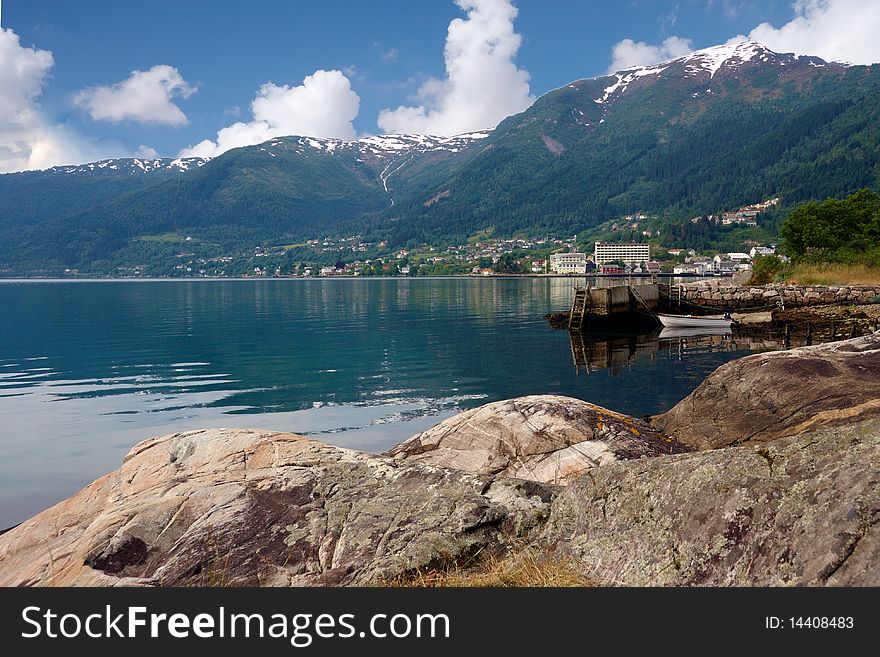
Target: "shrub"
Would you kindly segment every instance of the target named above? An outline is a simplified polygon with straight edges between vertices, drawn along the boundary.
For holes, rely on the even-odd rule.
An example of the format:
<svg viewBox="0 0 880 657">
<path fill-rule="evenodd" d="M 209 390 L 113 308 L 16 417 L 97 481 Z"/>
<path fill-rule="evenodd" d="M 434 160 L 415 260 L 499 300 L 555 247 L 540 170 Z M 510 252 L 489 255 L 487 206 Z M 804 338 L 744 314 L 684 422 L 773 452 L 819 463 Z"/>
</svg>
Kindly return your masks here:
<svg viewBox="0 0 880 657">
<path fill-rule="evenodd" d="M 774 255 L 758 256 L 753 260 L 752 277 L 750 283 L 754 285 L 764 285 L 774 282 L 779 274 L 783 272 L 785 268 L 785 263 L 778 257 Z"/>
</svg>

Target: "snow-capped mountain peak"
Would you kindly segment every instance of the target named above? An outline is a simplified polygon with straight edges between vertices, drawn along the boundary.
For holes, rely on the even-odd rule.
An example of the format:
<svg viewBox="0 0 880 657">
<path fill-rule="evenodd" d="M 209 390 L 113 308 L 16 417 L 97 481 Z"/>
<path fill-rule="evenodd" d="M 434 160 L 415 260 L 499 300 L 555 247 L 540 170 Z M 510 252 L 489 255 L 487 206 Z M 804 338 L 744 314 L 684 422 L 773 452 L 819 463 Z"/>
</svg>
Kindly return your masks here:
<svg viewBox="0 0 880 657">
<path fill-rule="evenodd" d="M 708 71 L 711 80 L 720 69 L 726 64 L 733 65 L 746 62 L 756 58 L 765 59 L 777 54 L 755 41 L 745 40 L 745 41 L 729 43 L 696 51 L 678 60 L 686 63 L 692 71 Z"/>
<path fill-rule="evenodd" d="M 67 174 L 80 174 L 105 170 L 120 172 L 127 172 L 132 175 L 141 174 L 147 174 L 159 171 L 175 171 L 184 172 L 201 167 L 208 162 L 211 158 L 116 158 L 78 165 L 55 166 L 48 170 L 52 172 Z"/>
<path fill-rule="evenodd" d="M 676 78 L 684 80 L 691 78 L 707 85 L 703 90 L 695 92 L 694 96 L 713 93 L 712 84 L 718 75 L 737 77 L 743 66 L 761 64 L 780 66 L 808 65 L 817 68 L 832 66 L 849 66 L 841 62 L 829 63 L 815 56 L 776 53 L 760 43 L 750 40 L 743 40 L 706 48 L 672 60 L 649 66 L 638 66 L 627 68 L 612 74 L 590 79 L 603 81 L 613 79 L 597 93 L 594 86 L 587 86 L 593 93 L 592 101 L 602 107 L 603 114 L 608 112 L 610 105 L 628 91 L 655 80 Z M 577 82 L 567 85 L 573 89 L 584 88 L 583 84 Z"/>
<path fill-rule="evenodd" d="M 407 134 L 367 136 L 356 140 L 346 140 L 300 136 L 279 137 L 259 145 L 260 150 L 272 156 L 277 154 L 276 150 L 282 148 L 304 154 L 311 149 L 328 153 L 341 153 L 350 152 L 355 153 L 358 157 L 386 159 L 408 154 L 438 152 L 458 153 L 477 141 L 488 137 L 492 131 L 486 130 L 448 137 Z"/>
</svg>

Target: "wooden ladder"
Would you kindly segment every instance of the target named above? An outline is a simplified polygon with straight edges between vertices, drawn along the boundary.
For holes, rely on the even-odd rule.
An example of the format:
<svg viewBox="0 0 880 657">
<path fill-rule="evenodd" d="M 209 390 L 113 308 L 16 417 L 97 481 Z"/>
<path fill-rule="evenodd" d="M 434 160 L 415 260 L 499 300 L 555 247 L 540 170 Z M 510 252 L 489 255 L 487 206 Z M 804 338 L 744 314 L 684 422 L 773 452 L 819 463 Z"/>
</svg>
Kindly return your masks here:
<svg viewBox="0 0 880 657">
<path fill-rule="evenodd" d="M 587 308 L 589 288 L 575 288 L 575 292 L 570 313 L 569 322 L 569 330 L 581 332 Z"/>
</svg>

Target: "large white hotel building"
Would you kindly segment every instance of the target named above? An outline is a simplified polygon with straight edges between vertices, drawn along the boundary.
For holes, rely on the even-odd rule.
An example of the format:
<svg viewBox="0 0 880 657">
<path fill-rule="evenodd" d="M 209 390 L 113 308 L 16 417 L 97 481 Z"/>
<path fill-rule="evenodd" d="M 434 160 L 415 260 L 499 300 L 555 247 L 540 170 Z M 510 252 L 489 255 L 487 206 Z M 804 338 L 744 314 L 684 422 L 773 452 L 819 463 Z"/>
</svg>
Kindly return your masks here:
<svg viewBox="0 0 880 657">
<path fill-rule="evenodd" d="M 587 269 L 587 258 L 586 254 L 577 252 L 571 253 L 559 253 L 550 255 L 550 271 L 559 274 L 585 274 Z"/>
<path fill-rule="evenodd" d="M 636 265 L 650 261 L 650 245 L 646 244 L 628 243 L 611 243 L 595 242 L 594 262 L 598 265 L 605 264 L 610 262 L 621 261 L 626 264 L 631 264 Z"/>
</svg>

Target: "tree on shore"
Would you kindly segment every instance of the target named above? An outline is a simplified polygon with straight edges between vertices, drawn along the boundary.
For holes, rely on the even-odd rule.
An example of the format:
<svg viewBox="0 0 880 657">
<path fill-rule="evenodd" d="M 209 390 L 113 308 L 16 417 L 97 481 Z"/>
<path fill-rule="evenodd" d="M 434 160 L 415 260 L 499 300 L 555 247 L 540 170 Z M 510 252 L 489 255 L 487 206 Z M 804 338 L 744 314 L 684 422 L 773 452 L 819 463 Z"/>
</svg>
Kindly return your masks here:
<svg viewBox="0 0 880 657">
<path fill-rule="evenodd" d="M 792 211 L 780 228 L 780 234 L 784 241 L 786 251 L 794 260 L 808 260 L 867 264 L 880 267 L 880 195 L 869 189 L 863 189 L 844 199 L 830 199 L 820 202 L 812 201 L 799 206 Z"/>
</svg>

